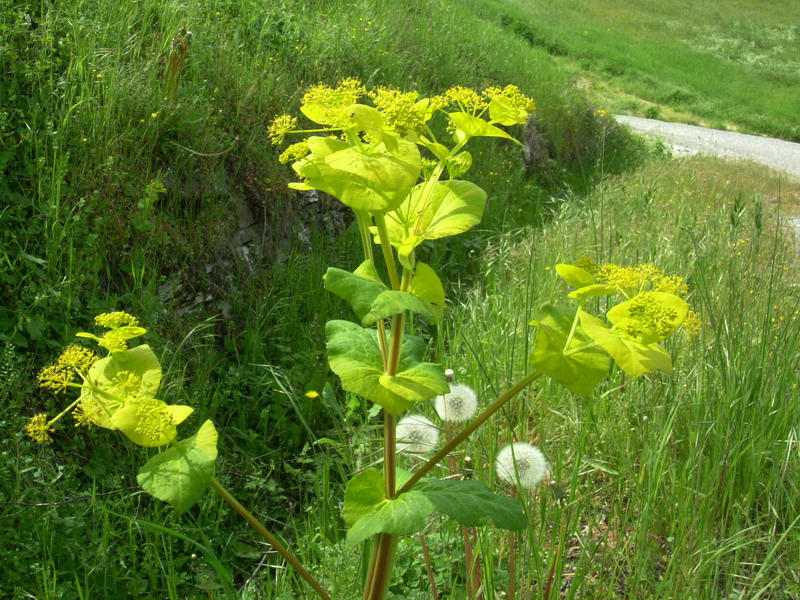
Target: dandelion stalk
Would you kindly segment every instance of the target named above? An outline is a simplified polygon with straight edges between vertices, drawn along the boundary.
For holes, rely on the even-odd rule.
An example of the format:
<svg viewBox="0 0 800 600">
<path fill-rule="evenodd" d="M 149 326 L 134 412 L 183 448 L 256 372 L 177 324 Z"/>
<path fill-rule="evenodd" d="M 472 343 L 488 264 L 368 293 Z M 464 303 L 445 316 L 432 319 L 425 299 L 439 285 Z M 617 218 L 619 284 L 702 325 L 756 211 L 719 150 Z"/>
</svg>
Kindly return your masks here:
<svg viewBox="0 0 800 600">
<path fill-rule="evenodd" d="M 480 427 L 509 401 L 539 377 L 543 374 L 538 371 L 532 371 L 522 378 L 511 388 L 505 392 L 485 411 L 480 415 L 469 425 L 451 440 L 418 470 L 409 479 L 398 491 L 398 495 L 409 491 L 423 477 L 436 466 L 451 452 L 476 430 Z"/>
<path fill-rule="evenodd" d="M 266 529 L 262 523 L 257 519 L 228 492 L 215 478 L 211 478 L 210 483 L 211 487 L 252 527 L 283 557 L 312 588 L 320 598 L 327 600 L 331 600 L 331 597 L 313 577 L 280 541 Z"/>
</svg>

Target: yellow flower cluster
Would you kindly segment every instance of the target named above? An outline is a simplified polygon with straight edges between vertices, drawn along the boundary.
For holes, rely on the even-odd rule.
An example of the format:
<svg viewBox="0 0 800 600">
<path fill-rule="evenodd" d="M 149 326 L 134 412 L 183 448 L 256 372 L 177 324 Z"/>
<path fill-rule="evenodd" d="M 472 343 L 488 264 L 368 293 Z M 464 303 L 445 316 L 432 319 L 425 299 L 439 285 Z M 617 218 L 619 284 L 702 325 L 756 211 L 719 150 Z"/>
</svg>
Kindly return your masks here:
<svg viewBox="0 0 800 600">
<path fill-rule="evenodd" d="M 341 80 L 336 88 L 321 83 L 311 87 L 303 97 L 302 102 L 303 107 L 313 107 L 318 110 L 313 118 L 316 122 L 328 125 L 335 129 L 348 129 L 352 124 L 350 107 L 358 102 L 367 92 L 361 81 L 355 78 L 347 78 Z"/>
<path fill-rule="evenodd" d="M 420 133 L 424 131 L 428 120 L 432 114 L 424 103 L 417 104 L 418 92 L 405 92 L 392 88 L 381 86 L 370 92 L 369 96 L 373 101 L 377 109 L 381 111 L 385 127 L 392 129 L 402 136 L 412 133 Z"/>
<path fill-rule="evenodd" d="M 24 429 L 26 434 L 32 439 L 38 443 L 43 444 L 48 444 L 52 442 L 52 438 L 49 435 L 55 431 L 49 426 L 51 425 L 45 413 L 40 413 L 31 418 Z"/>
<path fill-rule="evenodd" d="M 97 342 L 99 346 L 106 348 L 109 352 L 122 351 L 127 350 L 128 347 L 127 342 L 128 337 L 117 330 L 112 329 L 112 330 L 105 333 Z"/>
<path fill-rule="evenodd" d="M 126 393 L 126 398 L 129 399 L 134 398 L 139 395 L 141 384 L 141 378 L 131 371 L 126 370 L 122 370 L 115 375 L 113 379 L 114 384 Z"/>
<path fill-rule="evenodd" d="M 74 381 L 75 375 L 75 370 L 68 366 L 59 363 L 47 366 L 42 369 L 38 376 L 39 384 L 42 388 L 51 390 L 55 394 L 61 393 Z"/>
<path fill-rule="evenodd" d="M 136 406 L 137 425 L 136 423 L 135 432 L 155 442 L 159 441 L 164 433 L 176 425 L 173 417 L 166 403 L 160 400 L 152 398 L 137 401 Z"/>
<path fill-rule="evenodd" d="M 661 337 L 667 337 L 673 330 L 673 323 L 678 317 L 676 310 L 665 305 L 658 297 L 648 291 L 638 295 L 630 301 L 629 313 L 642 327 L 632 323 L 626 327 L 627 333 L 633 337 L 640 335 L 643 327 L 654 331 Z"/>
<path fill-rule="evenodd" d="M 596 269 L 595 274 L 599 280 L 603 281 L 625 293 L 632 292 L 636 293 L 647 290 L 669 293 L 682 297 L 689 293 L 689 289 L 683 278 L 678 276 L 668 276 L 652 264 L 641 264 L 636 267 L 622 267 L 615 264 L 607 263 Z"/>
<path fill-rule="evenodd" d="M 93 400 L 87 398 L 83 398 L 78 403 L 71 413 L 76 422 L 75 427 L 82 427 L 90 428 L 94 424 L 94 420 L 99 412 L 99 408 Z"/>
<path fill-rule="evenodd" d="M 295 129 L 297 125 L 297 118 L 286 114 L 284 114 L 275 118 L 269 126 L 268 129 L 268 135 L 273 145 L 278 145 L 282 143 L 286 135 Z"/>
<path fill-rule="evenodd" d="M 286 164 L 290 162 L 296 161 L 306 157 L 310 153 L 310 149 L 307 140 L 303 140 L 303 141 L 292 144 L 286 148 L 283 153 L 279 156 L 279 162 L 282 164 Z"/>
<path fill-rule="evenodd" d="M 88 371 L 92 364 L 100 358 L 92 351 L 82 346 L 74 345 L 69 345 L 62 353 L 59 357 L 57 364 L 71 368 L 80 373 L 84 373 Z"/>
<path fill-rule="evenodd" d="M 695 337 L 701 332 L 702 324 L 699 314 L 691 308 L 688 312 L 687 316 L 682 325 L 682 327 L 690 336 Z"/>
<path fill-rule="evenodd" d="M 531 98 L 524 95 L 516 85 L 508 85 L 501 89 L 495 86 L 489 87 L 484 90 L 483 95 L 490 99 L 496 96 L 502 96 L 509 100 L 513 107 L 523 110 L 528 113 L 534 112 L 536 108 L 535 101 Z"/>
<path fill-rule="evenodd" d="M 115 311 L 113 312 L 100 314 L 95 317 L 95 325 L 109 329 L 113 329 L 126 326 L 131 326 L 135 327 L 139 326 L 139 322 L 137 318 L 123 311 Z"/>
<path fill-rule="evenodd" d="M 457 104 L 462 111 L 474 114 L 483 111 L 488 107 L 488 103 L 484 97 L 473 89 L 458 85 L 452 87 L 446 91 L 444 95 L 448 102 Z"/>
</svg>

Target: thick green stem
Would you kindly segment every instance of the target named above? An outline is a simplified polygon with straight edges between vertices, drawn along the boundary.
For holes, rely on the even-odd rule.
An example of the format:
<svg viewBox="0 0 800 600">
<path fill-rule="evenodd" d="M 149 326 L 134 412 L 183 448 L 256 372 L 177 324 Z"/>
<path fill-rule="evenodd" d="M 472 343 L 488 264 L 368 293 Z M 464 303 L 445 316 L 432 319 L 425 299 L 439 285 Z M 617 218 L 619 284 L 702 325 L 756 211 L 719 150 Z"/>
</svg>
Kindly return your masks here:
<svg viewBox="0 0 800 600">
<path fill-rule="evenodd" d="M 485 411 L 480 415 L 469 425 L 451 440 L 418 470 L 410 478 L 397 492 L 397 496 L 408 491 L 423 477 L 470 435 L 481 426 L 511 399 L 538 378 L 543 373 L 534 371 L 525 376 L 511 388 L 505 392 Z"/>
<path fill-rule="evenodd" d="M 396 449 L 396 418 L 385 411 L 384 416 L 384 465 L 385 493 L 387 498 L 391 499 L 395 498 L 396 490 L 396 469 L 395 465 Z"/>
<path fill-rule="evenodd" d="M 331 597 L 313 577 L 275 536 L 268 532 L 265 527 L 224 488 L 219 483 L 214 477 L 210 482 L 213 489 L 252 527 L 283 557 L 312 588 L 320 598 L 327 600 L 331 600 Z"/>
<path fill-rule="evenodd" d="M 392 250 L 384 213 L 378 212 L 373 215 L 375 220 L 377 230 L 384 258 L 392 287 L 395 291 L 400 289 L 400 280 Z"/>
<path fill-rule="evenodd" d="M 367 600 L 383 600 L 388 592 L 397 544 L 398 540 L 397 536 L 385 533 L 379 534 L 380 542 L 380 547 L 377 559 L 371 588 L 368 593 Z"/>
</svg>

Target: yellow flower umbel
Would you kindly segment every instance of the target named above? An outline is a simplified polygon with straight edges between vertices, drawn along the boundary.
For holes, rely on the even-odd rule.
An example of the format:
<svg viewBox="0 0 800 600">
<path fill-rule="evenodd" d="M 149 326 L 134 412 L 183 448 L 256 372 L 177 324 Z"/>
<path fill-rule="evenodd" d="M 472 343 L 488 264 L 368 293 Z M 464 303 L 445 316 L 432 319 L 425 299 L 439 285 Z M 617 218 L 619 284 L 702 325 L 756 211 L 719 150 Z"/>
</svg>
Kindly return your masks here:
<svg viewBox="0 0 800 600">
<path fill-rule="evenodd" d="M 457 104 L 461 111 L 473 114 L 478 114 L 485 110 L 489 104 L 482 95 L 470 88 L 458 85 L 456 85 L 447 90 L 444 95 L 448 102 Z"/>
<path fill-rule="evenodd" d="M 46 413 L 40 413 L 31 418 L 24 429 L 26 434 L 32 439 L 38 443 L 43 444 L 48 444 L 52 443 L 52 439 L 49 435 L 55 431 L 50 426 L 53 422 L 48 421 Z"/>
<path fill-rule="evenodd" d="M 530 114 L 535 111 L 536 107 L 535 101 L 531 98 L 524 95 L 516 85 L 508 85 L 503 88 L 493 86 L 485 89 L 483 95 L 491 100 L 497 96 L 501 96 L 508 100 L 509 104 L 515 108 Z"/>
<path fill-rule="evenodd" d="M 95 317 L 95 325 L 109 329 L 114 329 L 127 326 L 138 327 L 139 323 L 138 319 L 128 313 L 121 311 L 116 311 L 108 313 L 103 313 Z"/>
<path fill-rule="evenodd" d="M 417 103 L 419 95 L 417 92 L 404 92 L 393 88 L 380 86 L 370 93 L 370 97 L 383 117 L 385 127 L 395 131 L 400 135 L 404 137 L 410 134 L 423 133 L 426 129 L 428 119 L 432 116 L 427 102 Z"/>
<path fill-rule="evenodd" d="M 268 135 L 273 145 L 278 145 L 282 143 L 286 135 L 294 130 L 297 126 L 297 118 L 286 114 L 284 114 L 275 118 L 269 126 L 268 129 Z"/>
</svg>

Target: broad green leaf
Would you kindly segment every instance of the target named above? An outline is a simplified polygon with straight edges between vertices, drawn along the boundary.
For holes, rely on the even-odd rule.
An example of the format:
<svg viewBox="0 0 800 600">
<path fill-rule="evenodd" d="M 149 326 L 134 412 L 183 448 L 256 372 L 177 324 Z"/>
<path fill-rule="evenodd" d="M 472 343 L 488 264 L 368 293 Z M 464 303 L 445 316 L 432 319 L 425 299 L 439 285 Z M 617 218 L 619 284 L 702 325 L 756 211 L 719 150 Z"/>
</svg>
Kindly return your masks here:
<svg viewBox="0 0 800 600">
<path fill-rule="evenodd" d="M 442 161 L 447 159 L 450 155 L 450 149 L 443 145 L 439 143 L 432 142 L 423 137 L 418 140 L 417 144 L 421 145 L 431 151 L 431 152 L 437 159 Z"/>
<path fill-rule="evenodd" d="M 397 207 L 405 198 L 418 179 L 421 167 L 419 152 L 415 143 L 400 140 L 396 150 L 391 151 L 382 143 L 362 149 L 345 144 L 343 148 L 325 138 L 309 138 L 312 155 L 294 163 L 292 167 L 305 181 L 299 184 L 291 184 L 296 189 L 317 189 L 330 194 L 355 210 L 363 210 L 375 212 L 391 210 Z M 341 149 L 330 152 L 335 146 Z"/>
<path fill-rule="evenodd" d="M 630 338 L 643 344 L 649 344 L 663 340 L 673 333 L 685 320 L 688 314 L 689 308 L 687 303 L 676 295 L 662 292 L 645 292 L 639 294 L 630 300 L 619 304 L 611 308 L 606 315 L 608 319 L 616 328 L 625 332 Z"/>
<path fill-rule="evenodd" d="M 88 386 L 82 389 L 81 400 L 94 409 L 87 413 L 90 419 L 95 425 L 109 429 L 116 429 L 111 419 L 116 411 L 131 398 L 153 398 L 157 392 L 161 379 L 161 368 L 159 360 L 148 345 L 141 345 L 128 350 L 114 353 L 95 362 L 89 369 L 87 381 Z"/>
<path fill-rule="evenodd" d="M 587 334 L 600 344 L 612 357 L 624 372 L 631 376 L 636 377 L 656 369 L 672 374 L 673 370 L 671 358 L 666 349 L 654 343 L 645 345 L 627 337 L 624 333 L 610 330 L 597 318 L 581 310 L 579 316 L 581 324 Z"/>
<path fill-rule="evenodd" d="M 426 303 L 432 313 L 432 317 L 431 323 L 437 323 L 444 317 L 444 311 L 445 293 L 442 283 L 435 271 L 428 265 L 420 262 L 416 264 L 413 278 L 408 291 L 413 294 Z"/>
<path fill-rule="evenodd" d="M 526 528 L 526 519 L 518 500 L 508 497 L 493 494 L 485 483 L 474 480 L 437 480 L 423 479 L 416 484 L 412 491 L 420 491 L 434 506 L 436 511 L 446 514 L 458 522 L 469 527 L 479 526 L 491 523 L 502 529 L 519 530 Z"/>
<path fill-rule="evenodd" d="M 375 272 L 371 261 L 365 261 L 356 272 L 352 273 L 337 268 L 328 268 L 325 279 L 325 289 L 345 299 L 351 306 L 363 325 L 370 325 L 382 319 L 408 311 L 423 315 L 432 320 L 435 316 L 429 304 L 410 292 L 404 292 L 391 290 L 382 283 L 374 280 L 371 276 L 365 277 L 358 274 L 359 270 L 370 275 Z"/>
<path fill-rule="evenodd" d="M 472 137 L 499 137 L 511 140 L 520 145 L 520 142 L 501 129 L 491 124 L 480 118 L 464 112 L 448 113 L 456 130 L 455 137 L 460 144 Z"/>
<path fill-rule="evenodd" d="M 505 126 L 510 126 L 518 124 L 522 124 L 527 121 L 529 113 L 524 109 L 517 106 L 504 96 L 499 95 L 492 98 L 489 107 L 489 113 L 491 120 Z"/>
<path fill-rule="evenodd" d="M 214 476 L 217 453 L 217 432 L 212 422 L 208 419 L 194 436 L 179 442 L 151 458 L 142 468 L 137 477 L 137 481 L 145 491 L 155 497 L 172 505 L 178 514 L 185 512 L 198 501 Z"/>
<path fill-rule="evenodd" d="M 127 402 L 112 415 L 111 421 L 114 425 L 118 429 L 133 442 L 144 447 L 157 447 L 166 445 L 178 436 L 176 426 L 185 420 L 193 411 L 192 407 L 181 405 L 169 405 L 161 400 L 154 398 L 138 398 Z"/>
<path fill-rule="evenodd" d="M 480 222 L 483 214 L 487 195 L 485 191 L 469 181 L 452 180 L 445 182 L 437 182 L 431 194 L 425 193 L 430 186 L 425 183 L 417 185 L 406 199 L 396 211 L 387 215 L 387 226 L 392 245 L 414 248 L 427 239 L 431 240 L 455 235 L 465 232 Z"/>
<path fill-rule="evenodd" d="M 574 287 L 579 288 L 591 285 L 595 283 L 595 277 L 589 272 L 572 264 L 558 264 L 554 267 L 556 271 L 561 278 Z"/>
<path fill-rule="evenodd" d="M 414 533 L 422 529 L 428 516 L 434 511 L 434 504 L 421 493 L 413 489 L 392 500 L 386 498 L 384 476 L 376 469 L 370 468 L 357 475 L 347 484 L 343 508 L 343 518 L 349 527 L 346 540 L 349 545 L 356 545 L 373 535 L 380 533 L 387 533 L 398 535 Z M 397 470 L 397 486 L 402 485 L 410 474 Z"/>
<path fill-rule="evenodd" d="M 307 140 L 308 145 L 314 159 L 322 159 L 335 152 L 342 151 L 350 147 L 349 143 L 343 140 L 331 137 L 314 136 L 310 136 Z"/>
<path fill-rule="evenodd" d="M 588 396 L 606 375 L 612 362 L 609 356 L 601 347 L 592 346 L 577 350 L 584 345 L 590 345 L 593 341 L 580 326 L 577 327 L 568 348 L 565 348 L 573 323 L 576 311 L 570 308 L 553 306 L 548 304 L 541 308 L 536 320 L 531 323 L 538 326 L 535 348 L 531 356 L 531 363 L 533 367 L 548 375 L 574 393 L 581 396 Z M 569 350 L 576 350 L 573 354 L 568 354 Z"/>
<path fill-rule="evenodd" d="M 602 284 L 593 284 L 582 287 L 569 293 L 568 297 L 580 302 L 586 298 L 591 297 L 605 296 L 617 292 L 617 288 L 613 286 Z"/>
<path fill-rule="evenodd" d="M 390 152 L 395 152 L 398 148 L 398 139 L 397 134 L 388 132 L 384 129 L 383 116 L 378 110 L 372 107 L 361 104 L 355 104 L 350 107 L 351 115 L 353 122 L 360 130 L 365 132 L 382 141 Z"/>
<path fill-rule="evenodd" d="M 376 332 L 347 321 L 330 321 L 326 324 L 327 348 L 330 367 L 341 379 L 343 389 L 368 399 L 384 408 L 389 414 L 398 415 L 413 404 L 447 392 L 449 388 L 441 367 L 436 364 L 420 362 L 425 350 L 424 340 L 414 336 L 404 336 L 398 371 L 394 377 L 384 374 L 383 361 Z"/>
</svg>

